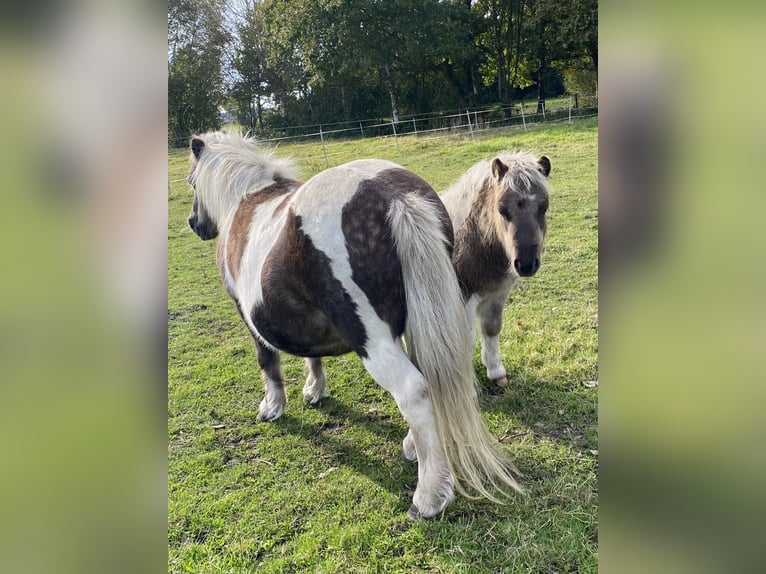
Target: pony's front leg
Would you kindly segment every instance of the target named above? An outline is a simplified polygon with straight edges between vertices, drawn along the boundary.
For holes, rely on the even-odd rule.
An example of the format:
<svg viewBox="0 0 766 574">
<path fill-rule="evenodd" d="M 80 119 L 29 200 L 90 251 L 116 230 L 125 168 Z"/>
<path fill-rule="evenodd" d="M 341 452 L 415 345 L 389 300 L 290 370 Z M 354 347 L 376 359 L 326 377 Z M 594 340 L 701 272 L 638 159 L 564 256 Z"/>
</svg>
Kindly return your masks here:
<svg viewBox="0 0 766 574">
<path fill-rule="evenodd" d="M 490 381 L 500 387 L 505 387 L 508 382 L 506 371 L 502 363 L 499 346 L 499 336 L 502 326 L 502 317 L 503 309 L 507 296 L 488 299 L 480 303 L 477 310 L 480 322 L 481 356 L 482 362 L 487 370 L 487 375 Z"/>
<path fill-rule="evenodd" d="M 409 441 L 405 439 L 405 457 L 413 444 L 418 463 L 418 481 L 412 505 L 407 515 L 411 518 L 430 518 L 442 512 L 454 499 L 454 477 L 443 447 L 436 430 L 434 415 L 427 381 L 411 362 L 400 346 L 393 341 L 376 344 L 374 349 L 368 349 L 369 356 L 363 359 L 364 365 L 375 381 L 392 394 L 404 418 L 410 424 Z"/>
<path fill-rule="evenodd" d="M 278 352 L 268 348 L 256 338 L 255 340 L 258 362 L 263 372 L 265 381 L 264 388 L 265 396 L 259 405 L 258 421 L 269 421 L 277 419 L 283 414 L 287 400 L 284 381 L 282 376 L 280 356 Z"/>
<path fill-rule="evenodd" d="M 321 399 L 330 396 L 326 389 L 326 379 L 321 358 L 307 358 L 305 361 L 307 372 L 307 378 L 303 390 L 303 394 L 304 400 L 310 404 L 317 404 Z"/>
</svg>

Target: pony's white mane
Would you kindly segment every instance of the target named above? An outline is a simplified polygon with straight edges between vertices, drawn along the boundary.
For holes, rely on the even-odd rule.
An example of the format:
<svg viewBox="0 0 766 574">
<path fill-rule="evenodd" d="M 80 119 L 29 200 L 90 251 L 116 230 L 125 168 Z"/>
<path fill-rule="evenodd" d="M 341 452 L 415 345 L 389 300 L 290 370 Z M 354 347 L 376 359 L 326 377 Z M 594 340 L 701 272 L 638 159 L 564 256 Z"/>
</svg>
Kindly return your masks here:
<svg viewBox="0 0 766 574">
<path fill-rule="evenodd" d="M 468 169 L 449 189 L 441 194 L 442 199 L 449 213 L 455 228 L 459 227 L 468 215 L 473 204 L 480 192 L 492 183 L 492 162 L 495 157 L 499 158 L 509 169 L 504 176 L 504 189 L 526 196 L 538 189 L 548 189 L 547 179 L 541 172 L 538 158 L 531 153 L 524 151 L 513 152 L 503 151 L 494 155 L 492 159 L 481 160 Z"/>
<path fill-rule="evenodd" d="M 193 166 L 188 181 L 194 185 L 200 198 L 211 217 L 219 224 L 223 223 L 244 196 L 272 184 L 279 178 L 295 179 L 299 176 L 292 160 L 274 157 L 273 150 L 258 144 L 256 138 L 233 131 L 211 132 L 198 136 L 205 144 L 198 160 L 192 155 Z"/>
</svg>

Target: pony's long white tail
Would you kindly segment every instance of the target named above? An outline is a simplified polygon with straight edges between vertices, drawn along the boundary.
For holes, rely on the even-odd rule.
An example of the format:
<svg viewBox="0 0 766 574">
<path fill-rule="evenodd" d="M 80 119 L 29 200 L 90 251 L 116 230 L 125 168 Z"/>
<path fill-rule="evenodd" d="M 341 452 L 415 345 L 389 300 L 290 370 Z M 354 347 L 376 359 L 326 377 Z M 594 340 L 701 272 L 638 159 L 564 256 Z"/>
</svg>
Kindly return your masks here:
<svg viewBox="0 0 766 574">
<path fill-rule="evenodd" d="M 436 423 L 436 428 L 457 481 L 456 488 L 465 496 L 475 498 L 477 494 L 496 502 L 511 489 L 522 491 L 512 475 L 518 472 L 493 436 L 488 432 L 479 412 L 474 368 L 472 359 L 474 346 L 471 327 L 446 243 L 438 213 L 443 207 L 422 196 L 411 194 L 393 202 L 388 215 L 402 268 L 408 313 L 404 336 L 409 356 L 428 382 Z"/>
</svg>

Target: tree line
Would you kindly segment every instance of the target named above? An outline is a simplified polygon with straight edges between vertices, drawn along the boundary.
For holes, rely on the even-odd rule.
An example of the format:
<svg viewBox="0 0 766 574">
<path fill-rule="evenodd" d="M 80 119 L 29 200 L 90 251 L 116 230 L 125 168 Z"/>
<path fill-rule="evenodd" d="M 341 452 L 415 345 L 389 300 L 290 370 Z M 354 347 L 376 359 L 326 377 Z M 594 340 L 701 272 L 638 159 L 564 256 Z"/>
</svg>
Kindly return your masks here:
<svg viewBox="0 0 766 574">
<path fill-rule="evenodd" d="M 327 123 L 385 116 L 396 122 L 400 116 L 446 109 L 464 109 L 494 102 L 506 114 L 511 114 L 511 102 L 536 98 L 540 110 L 546 98 L 566 93 L 594 96 L 597 88 L 597 0 L 168 0 L 168 118 L 170 143 L 185 140 L 191 133 L 220 128 L 226 110 L 233 120 L 262 134 L 287 125 Z"/>
</svg>

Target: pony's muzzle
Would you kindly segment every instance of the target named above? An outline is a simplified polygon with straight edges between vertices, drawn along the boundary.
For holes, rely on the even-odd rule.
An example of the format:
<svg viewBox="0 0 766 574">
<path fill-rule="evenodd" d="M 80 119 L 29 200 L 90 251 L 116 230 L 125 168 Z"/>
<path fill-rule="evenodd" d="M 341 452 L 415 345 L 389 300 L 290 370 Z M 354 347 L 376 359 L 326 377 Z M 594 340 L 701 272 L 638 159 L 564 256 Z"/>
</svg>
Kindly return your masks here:
<svg viewBox="0 0 766 574">
<path fill-rule="evenodd" d="M 196 214 L 192 214 L 188 219 L 189 226 L 195 233 L 196 234 L 201 237 L 200 233 L 199 226 L 198 218 Z"/>
<path fill-rule="evenodd" d="M 208 240 L 214 238 L 217 234 L 212 232 L 208 225 L 202 224 L 200 223 L 197 214 L 188 217 L 188 222 L 191 229 L 203 240 Z"/>
<path fill-rule="evenodd" d="M 514 260 L 514 268 L 519 275 L 523 277 L 529 277 L 534 275 L 539 269 L 540 265 L 540 261 L 539 257 L 526 259 L 518 258 Z"/>
</svg>

